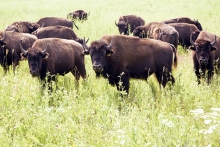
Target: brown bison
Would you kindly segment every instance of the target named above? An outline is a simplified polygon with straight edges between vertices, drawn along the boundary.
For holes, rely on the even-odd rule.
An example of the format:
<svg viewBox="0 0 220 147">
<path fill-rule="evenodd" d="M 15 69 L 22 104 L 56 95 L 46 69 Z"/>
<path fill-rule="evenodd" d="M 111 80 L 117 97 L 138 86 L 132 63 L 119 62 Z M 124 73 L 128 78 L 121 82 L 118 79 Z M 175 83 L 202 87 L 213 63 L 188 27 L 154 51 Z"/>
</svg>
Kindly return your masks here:
<svg viewBox="0 0 220 147">
<path fill-rule="evenodd" d="M 129 91 L 129 78 L 143 79 L 147 79 L 151 74 L 155 73 L 157 79 L 160 84 L 165 87 L 168 81 L 175 82 L 175 80 L 171 73 L 173 60 L 176 67 L 177 61 L 176 50 L 174 46 L 165 42 L 158 40 L 150 39 L 146 38 L 142 39 L 136 37 L 132 37 L 123 35 L 118 35 L 112 36 L 108 35 L 104 35 L 100 40 L 94 41 L 88 47 L 84 42 L 85 54 L 90 54 L 93 67 L 97 77 L 101 75 L 109 80 L 110 85 L 117 85 L 117 89 L 121 91 L 124 90 L 128 93 Z"/>
<path fill-rule="evenodd" d="M 135 15 L 125 15 L 127 16 L 122 16 L 119 18 L 119 22 L 117 24 L 115 21 L 115 24 L 118 28 L 120 34 L 128 35 L 133 32 L 133 31 L 136 27 L 141 26 L 145 24 L 145 22 L 142 18 Z"/>
<path fill-rule="evenodd" d="M 192 31 L 198 30 L 198 29 L 195 25 L 186 23 L 175 23 L 165 24 L 161 22 L 152 22 L 150 23 L 146 24 L 148 25 L 140 26 L 136 27 L 133 33 L 133 36 L 138 36 L 139 38 L 143 38 L 150 37 L 150 33 L 152 32 L 155 27 L 158 28 L 162 28 L 168 26 L 172 26 L 179 34 L 179 45 L 180 45 L 187 48 L 191 45 L 190 40 L 190 36 Z"/>
<path fill-rule="evenodd" d="M 178 31 L 179 35 L 179 44 L 184 47 L 188 48 L 191 45 L 190 40 L 190 36 L 193 30 L 194 31 L 198 30 L 198 29 L 194 24 L 182 23 L 170 23 L 169 25 L 173 27 Z"/>
<path fill-rule="evenodd" d="M 152 29 L 149 34 L 149 38 L 160 40 L 166 42 L 167 42 L 174 45 L 176 49 L 178 47 L 179 35 L 179 34 L 175 28 L 171 26 L 167 25 L 163 25 L 159 27 L 156 27 L 152 28 Z"/>
<path fill-rule="evenodd" d="M 45 17 L 40 19 L 36 22 L 36 23 L 40 25 L 42 27 L 52 26 L 59 25 L 68 27 L 73 29 L 73 23 L 77 29 L 78 29 L 78 28 L 73 21 L 69 20 L 65 18 L 51 17 Z"/>
<path fill-rule="evenodd" d="M 162 22 L 166 24 L 175 23 L 184 23 L 193 24 L 201 31 L 202 30 L 202 26 L 201 25 L 198 21 L 198 20 L 193 19 L 195 20 L 193 20 L 187 17 L 179 17 L 181 18 L 176 18 L 168 20 L 162 21 Z"/>
<path fill-rule="evenodd" d="M 74 40 L 82 44 L 83 44 L 83 39 L 77 37 L 77 36 L 74 31 L 70 28 L 69 27 L 56 25 L 57 26 L 52 26 L 44 27 L 40 28 L 31 34 L 38 36 L 37 37 L 38 39 L 47 38 L 56 38 L 69 39 Z"/>
<path fill-rule="evenodd" d="M 166 24 L 159 22 L 151 22 L 145 25 L 142 25 L 135 28 L 133 32 L 133 36 L 136 36 L 140 38 L 149 38 L 149 34 L 152 30 L 152 29 L 156 27 L 160 27 L 164 25 L 166 25 Z"/>
<path fill-rule="evenodd" d="M 11 31 L 23 33 L 30 33 L 30 34 L 34 31 L 38 29 L 38 28 L 41 26 L 36 23 L 31 22 L 27 21 L 17 21 L 19 22 L 15 22 L 8 26 L 7 25 L 6 31 Z"/>
<path fill-rule="evenodd" d="M 90 14 L 91 13 L 88 13 L 83 10 L 77 10 L 73 12 L 72 12 L 67 15 L 67 18 L 69 18 L 73 20 L 77 20 L 75 19 L 80 20 L 87 20 L 87 19 Z"/>
<path fill-rule="evenodd" d="M 25 37 L 25 38 L 22 43 L 23 46 L 25 50 L 32 46 L 32 45 L 37 39 L 37 37 L 33 35 L 26 33 L 21 33 L 9 31 L 5 31 L 3 36 L 0 40 L 0 58 L 1 64 L 3 67 L 6 74 L 7 70 L 8 72 L 9 66 L 13 64 L 13 67 L 14 71 L 17 65 L 18 65 L 21 58 L 20 55 L 21 51 L 19 45 L 21 38 Z"/>
<path fill-rule="evenodd" d="M 214 73 L 214 65 L 216 65 L 219 69 L 220 65 L 220 60 L 219 62 L 220 54 L 220 39 L 219 37 L 215 35 L 205 31 L 201 31 L 198 35 L 198 32 L 194 33 L 193 32 L 190 38 L 190 39 L 192 46 L 189 48 L 193 50 L 193 60 L 195 73 L 197 77 L 199 85 L 200 83 L 200 78 L 206 76 L 206 71 L 207 73 L 207 82 L 210 83 L 210 81 Z M 196 38 L 196 40 L 194 41 L 192 40 Z"/>
<path fill-rule="evenodd" d="M 48 81 L 50 84 L 51 80 L 55 80 L 54 74 L 55 75 L 64 75 L 70 72 L 74 75 L 77 81 L 79 80 L 80 76 L 82 76 L 82 78 L 86 78 L 86 72 L 84 62 L 84 56 L 83 52 L 84 50 L 81 44 L 73 40 L 69 40 L 57 38 L 47 38 L 43 39 L 38 39 L 26 52 L 23 48 L 23 45 L 19 44 L 22 52 L 21 56 L 28 59 L 28 63 L 30 70 L 31 75 L 34 77 L 39 77 L 40 81 L 44 81 L 47 73 L 49 72 Z M 51 88 L 53 87 L 48 87 Z"/>
</svg>

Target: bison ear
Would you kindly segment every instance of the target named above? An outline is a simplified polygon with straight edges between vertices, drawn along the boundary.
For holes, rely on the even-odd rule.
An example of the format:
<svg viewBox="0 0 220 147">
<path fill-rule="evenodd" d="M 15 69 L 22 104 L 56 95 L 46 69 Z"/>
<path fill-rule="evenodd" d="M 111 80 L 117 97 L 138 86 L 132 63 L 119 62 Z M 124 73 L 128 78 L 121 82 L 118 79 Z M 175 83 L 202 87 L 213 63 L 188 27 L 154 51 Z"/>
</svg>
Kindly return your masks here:
<svg viewBox="0 0 220 147">
<path fill-rule="evenodd" d="M 216 47 L 212 46 L 211 49 L 211 51 L 216 51 L 218 49 Z"/>
<path fill-rule="evenodd" d="M 115 52 L 111 50 L 107 50 L 106 53 L 107 56 L 110 56 L 115 53 Z"/>
</svg>

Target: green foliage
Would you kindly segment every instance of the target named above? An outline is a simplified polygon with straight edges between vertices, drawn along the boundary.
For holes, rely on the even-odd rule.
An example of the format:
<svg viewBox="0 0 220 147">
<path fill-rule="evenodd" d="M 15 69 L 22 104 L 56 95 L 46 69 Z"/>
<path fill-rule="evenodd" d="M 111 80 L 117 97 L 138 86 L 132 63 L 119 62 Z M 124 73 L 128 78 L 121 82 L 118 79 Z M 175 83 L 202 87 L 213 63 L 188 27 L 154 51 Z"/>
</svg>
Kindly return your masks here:
<svg viewBox="0 0 220 147">
<path fill-rule="evenodd" d="M 27 61 L 21 61 L 15 73 L 11 69 L 6 76 L 0 67 L 0 141 L 1 146 L 84 146 L 181 146 L 220 146 L 220 90 L 219 86 L 220 82 L 218 75 L 214 75 L 212 83 L 209 85 L 204 81 L 198 86 L 192 64 L 191 51 L 186 51 L 180 47 L 178 49 L 178 67 L 173 72 L 176 82 L 174 85 L 169 85 L 165 88 L 160 88 L 154 76 L 151 76 L 147 81 L 139 80 L 130 80 L 130 93 L 127 97 L 121 98 L 120 94 L 115 87 L 110 86 L 107 80 L 103 78 L 96 79 L 89 56 L 85 57 L 87 76 L 87 80 L 80 80 L 78 85 L 73 76 L 69 73 L 63 77 L 59 76 L 56 83 L 52 83 L 55 89 L 52 93 L 42 88 L 42 84 L 36 78 L 32 78 L 29 72 Z M 89 42 L 98 39 L 105 34 L 118 34 L 118 30 L 114 23 L 122 15 L 131 14 L 135 14 L 144 18 L 145 22 L 158 21 L 185 16 L 192 18 L 198 19 L 204 29 L 220 36 L 219 20 L 220 16 L 220 4 L 218 0 L 192 1 L 188 0 L 184 1 L 168 0 L 170 1 L 128 1 L 124 0 L 118 1 L 103 1 L 81 0 L 83 1 L 69 0 L 64 1 L 56 0 L 41 0 L 37 1 L 29 0 L 11 0 L 1 2 L 0 17 L 0 30 L 4 30 L 6 26 L 15 21 L 23 20 L 36 21 L 42 17 L 49 16 L 66 17 L 68 13 L 80 9 L 90 12 L 87 21 L 76 23 L 80 30 L 73 29 L 79 37 L 83 37 L 90 38 Z"/>
</svg>

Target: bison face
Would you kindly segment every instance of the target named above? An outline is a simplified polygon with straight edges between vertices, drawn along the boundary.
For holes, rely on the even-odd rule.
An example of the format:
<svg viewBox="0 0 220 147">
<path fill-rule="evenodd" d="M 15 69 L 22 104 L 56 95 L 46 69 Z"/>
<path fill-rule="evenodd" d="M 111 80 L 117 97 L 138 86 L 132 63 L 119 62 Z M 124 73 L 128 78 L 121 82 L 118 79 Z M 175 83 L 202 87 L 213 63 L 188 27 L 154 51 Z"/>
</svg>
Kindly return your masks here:
<svg viewBox="0 0 220 147">
<path fill-rule="evenodd" d="M 85 45 L 85 42 L 84 44 L 84 48 L 88 49 L 89 54 L 90 54 L 93 67 L 93 69 L 96 73 L 98 75 L 101 73 L 107 64 L 107 57 L 112 55 L 113 53 L 114 55 L 114 51 L 111 50 L 111 49 L 113 45 L 113 41 L 111 41 L 110 45 L 107 45 L 105 42 L 101 41 L 96 41 L 92 42 L 89 48 Z"/>
<path fill-rule="evenodd" d="M 147 33 L 145 33 L 144 28 L 141 26 L 138 27 L 137 26 L 133 32 L 133 36 L 138 36 L 140 38 L 146 38 L 147 37 Z"/>
<path fill-rule="evenodd" d="M 30 70 L 31 75 L 34 77 L 39 77 L 40 75 L 40 73 L 42 65 L 42 60 L 47 58 L 49 55 L 47 52 L 46 54 L 47 46 L 46 49 L 42 51 L 39 49 L 31 48 L 26 51 L 23 48 L 21 44 L 20 45 L 21 51 L 22 51 L 21 55 L 23 58 L 27 58 L 28 59 L 28 63 Z"/>
<path fill-rule="evenodd" d="M 211 43 L 210 41 L 202 40 L 197 40 L 196 43 L 192 43 L 195 49 L 195 53 L 196 59 L 198 62 L 200 66 L 200 70 L 201 68 L 202 72 L 205 72 L 206 68 L 209 63 L 213 63 L 211 62 L 213 61 L 210 62 L 210 58 L 212 53 L 211 52 L 216 50 L 217 49 L 213 46 L 215 42 L 215 40 Z M 211 58 L 212 61 L 213 60 L 212 58 Z"/>
<path fill-rule="evenodd" d="M 125 31 L 128 27 L 128 23 L 124 21 L 120 21 L 116 24 L 116 23 L 115 21 L 116 26 L 117 26 L 120 34 L 126 33 L 125 32 Z"/>
</svg>

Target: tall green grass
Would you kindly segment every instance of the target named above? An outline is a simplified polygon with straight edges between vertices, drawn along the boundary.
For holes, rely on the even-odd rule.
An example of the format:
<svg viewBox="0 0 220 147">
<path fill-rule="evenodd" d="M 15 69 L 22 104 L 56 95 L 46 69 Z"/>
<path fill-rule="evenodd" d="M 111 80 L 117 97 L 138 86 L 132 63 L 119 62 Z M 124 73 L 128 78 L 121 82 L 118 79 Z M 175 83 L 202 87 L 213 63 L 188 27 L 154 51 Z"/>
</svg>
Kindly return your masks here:
<svg viewBox="0 0 220 147">
<path fill-rule="evenodd" d="M 198 86 L 192 63 L 191 51 L 186 52 L 179 46 L 178 51 L 179 60 L 177 69 L 173 71 L 176 82 L 173 86 L 169 85 L 162 90 L 153 75 L 147 81 L 139 80 L 130 80 L 130 93 L 128 97 L 122 99 L 116 88 L 109 85 L 107 80 L 103 78 L 96 79 L 89 56 L 85 57 L 87 76 L 86 80 L 80 80 L 78 87 L 74 78 L 70 73 L 62 77 L 58 77 L 58 82 L 52 85 L 57 89 L 50 93 L 46 90 L 42 90 L 42 84 L 36 78 L 32 78 L 29 72 L 27 61 L 21 61 L 15 73 L 10 69 L 9 73 L 5 76 L 2 68 L 0 68 L 0 146 L 84 146 L 156 146 L 211 146 L 215 147 L 220 146 L 220 90 L 219 86 L 220 82 L 218 75 L 214 75 L 212 83 L 208 86 L 205 81 Z M 121 0 L 103 1 L 81 0 L 83 1 L 69 0 L 64 1 L 58 0 L 33 0 L 25 1 L 9 0 L 1 2 L 0 17 L 0 30 L 4 30 L 6 26 L 16 21 L 23 20 L 36 21 L 42 17 L 48 16 L 65 17 L 68 13 L 78 9 L 82 9 L 90 13 L 88 20 L 82 23 L 77 21 L 76 23 L 80 30 L 73 29 L 79 37 L 83 37 L 90 38 L 89 42 L 99 39 L 103 34 L 118 34 L 118 30 L 114 23 L 122 15 L 131 14 L 135 14 L 142 17 L 147 23 L 153 21 L 160 21 L 183 16 L 198 19 L 201 23 L 204 29 L 220 36 L 220 29 L 219 25 L 220 17 L 220 4 L 218 0 L 192 1 L 188 0 L 184 1 L 171 0 L 165 1 L 131 1 Z"/>
</svg>

